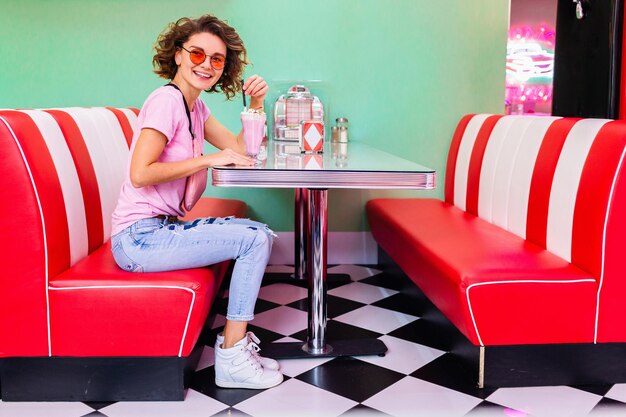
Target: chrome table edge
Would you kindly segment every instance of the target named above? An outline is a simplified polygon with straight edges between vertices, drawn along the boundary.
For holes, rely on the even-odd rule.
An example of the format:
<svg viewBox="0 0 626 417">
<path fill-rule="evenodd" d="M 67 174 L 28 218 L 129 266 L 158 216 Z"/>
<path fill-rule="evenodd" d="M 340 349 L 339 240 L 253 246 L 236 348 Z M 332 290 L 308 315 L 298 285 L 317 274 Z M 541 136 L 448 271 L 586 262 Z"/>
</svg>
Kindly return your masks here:
<svg viewBox="0 0 626 417">
<path fill-rule="evenodd" d="M 436 172 L 403 173 L 395 172 L 378 172 L 374 173 L 362 172 L 320 171 L 279 171 L 247 170 L 217 167 L 212 169 L 212 182 L 214 186 L 231 187 L 272 188 L 340 188 L 363 189 L 408 189 L 425 190 L 434 189 L 436 185 Z M 285 172 L 289 172 L 289 178 L 285 178 Z"/>
</svg>

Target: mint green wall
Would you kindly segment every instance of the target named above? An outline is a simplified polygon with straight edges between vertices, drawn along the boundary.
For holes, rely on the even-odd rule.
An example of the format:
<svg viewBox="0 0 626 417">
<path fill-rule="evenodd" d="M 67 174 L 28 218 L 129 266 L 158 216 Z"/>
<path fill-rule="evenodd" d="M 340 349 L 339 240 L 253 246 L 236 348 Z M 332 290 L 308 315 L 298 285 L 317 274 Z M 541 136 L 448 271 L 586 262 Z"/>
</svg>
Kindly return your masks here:
<svg viewBox="0 0 626 417">
<path fill-rule="evenodd" d="M 152 46 L 159 32 L 171 21 L 183 16 L 196 16 L 209 12 L 229 21 L 238 31 L 245 42 L 253 65 L 247 72 L 260 74 L 268 80 L 317 79 L 326 82 L 331 120 L 340 115 L 350 118 L 350 140 L 367 142 L 437 170 L 439 188 L 432 192 L 410 192 L 330 190 L 330 231 L 366 230 L 362 204 L 373 196 L 442 196 L 447 149 L 457 121 L 463 114 L 478 112 L 502 113 L 503 108 L 508 0 L 315 0 L 151 0 L 18 0 L 0 4 L 0 108 L 87 106 L 140 106 L 151 90 L 164 83 L 151 72 Z M 208 194 L 242 199 L 250 205 L 253 215 L 280 231 L 292 230 L 293 191 L 210 188 Z M 203 98 L 217 118 L 233 130 L 238 130 L 239 100 L 226 103 L 222 96 L 203 94 Z"/>
</svg>

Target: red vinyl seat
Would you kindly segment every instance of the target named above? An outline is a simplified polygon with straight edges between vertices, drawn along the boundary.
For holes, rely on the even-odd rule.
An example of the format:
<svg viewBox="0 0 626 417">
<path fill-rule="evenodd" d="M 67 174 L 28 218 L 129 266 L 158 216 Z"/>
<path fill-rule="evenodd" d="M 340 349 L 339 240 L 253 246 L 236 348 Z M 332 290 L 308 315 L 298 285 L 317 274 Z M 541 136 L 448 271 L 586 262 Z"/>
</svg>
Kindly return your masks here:
<svg viewBox="0 0 626 417">
<path fill-rule="evenodd" d="M 461 119 L 452 140 L 446 169 L 444 199 L 374 199 L 365 206 L 369 223 L 375 240 L 442 312 L 475 346 L 626 342 L 626 326 L 622 319 L 626 310 L 623 301 L 626 297 L 626 266 L 619 248 L 623 247 L 622 237 L 626 234 L 626 191 L 623 164 L 626 147 L 626 121 L 527 116 L 468 115 Z"/>
<path fill-rule="evenodd" d="M 196 204 L 181 220 L 192 220 L 201 217 L 222 217 L 233 216 L 242 217 L 246 215 L 247 206 L 243 201 L 230 199 L 212 198 L 202 197 Z"/>
<path fill-rule="evenodd" d="M 229 263 L 222 263 L 210 268 L 193 269 L 158 273 L 128 273 L 117 266 L 111 255 L 110 241 L 55 278 L 49 281 L 51 342 L 55 356 L 158 356 L 185 356 L 189 354 L 197 341 Z"/>
<path fill-rule="evenodd" d="M 592 342 L 597 282 L 592 276 L 553 254 L 500 228 L 444 202 L 432 199 L 417 200 L 377 199 L 368 204 L 368 217 L 377 240 L 385 243 L 384 248 L 461 332 L 476 345 L 532 343 Z"/>
<path fill-rule="evenodd" d="M 111 219 L 129 157 L 129 146 L 137 120 L 137 110 L 95 107 L 46 110 L 0 110 L 0 142 L 2 146 L 0 169 L 0 200 L 11 204 L 10 215 L 0 217 L 0 229 L 11 232 L 2 234 L 0 258 L 3 269 L 0 280 L 0 358 L 37 357 L 186 357 L 192 352 L 221 283 L 229 266 L 228 262 L 204 268 L 158 273 L 127 273 L 116 266 L 110 250 Z M 187 217 L 245 216 L 246 204 L 238 200 L 203 198 Z"/>
</svg>

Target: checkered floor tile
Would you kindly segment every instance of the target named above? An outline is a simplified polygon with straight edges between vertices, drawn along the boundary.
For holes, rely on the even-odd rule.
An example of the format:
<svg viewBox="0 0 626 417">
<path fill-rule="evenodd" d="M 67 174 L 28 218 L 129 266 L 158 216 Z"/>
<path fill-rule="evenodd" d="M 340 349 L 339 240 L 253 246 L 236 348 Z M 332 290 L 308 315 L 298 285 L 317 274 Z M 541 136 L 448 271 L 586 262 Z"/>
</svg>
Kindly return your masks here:
<svg viewBox="0 0 626 417">
<path fill-rule="evenodd" d="M 390 349 L 385 356 L 280 360 L 285 380 L 280 386 L 266 390 L 242 390 L 217 388 L 214 383 L 213 342 L 224 326 L 227 302 L 224 298 L 216 300 L 200 342 L 206 345 L 184 402 L 52 403 L 9 403 L 0 401 L 0 416 L 43 417 L 62 417 L 103 416 L 109 417 L 164 416 L 194 417 L 199 416 L 343 416 L 348 417 L 371 416 L 444 416 L 448 417 L 529 416 L 535 417 L 586 416 L 626 416 L 626 384 L 596 387 L 572 387 L 566 386 L 488 389 L 478 389 L 458 371 L 456 359 L 448 352 L 460 335 L 453 328 L 437 325 L 446 320 L 402 273 L 355 265 L 340 265 L 329 268 L 329 273 L 349 275 L 351 281 L 328 286 L 328 339 L 380 338 Z M 261 289 L 255 311 L 256 318 L 249 327 L 266 343 L 303 341 L 306 337 L 307 290 L 302 282 L 289 282 L 286 278 L 294 268 L 287 266 L 270 266 L 267 272 L 268 280 Z"/>
</svg>

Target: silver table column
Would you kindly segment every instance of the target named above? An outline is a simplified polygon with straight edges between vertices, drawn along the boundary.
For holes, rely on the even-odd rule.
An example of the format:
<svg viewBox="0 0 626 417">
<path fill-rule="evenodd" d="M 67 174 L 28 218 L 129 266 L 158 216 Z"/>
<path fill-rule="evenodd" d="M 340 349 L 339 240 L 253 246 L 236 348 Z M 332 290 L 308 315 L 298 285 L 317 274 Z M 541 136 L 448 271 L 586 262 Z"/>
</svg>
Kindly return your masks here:
<svg viewBox="0 0 626 417">
<path fill-rule="evenodd" d="M 326 332 L 327 310 L 326 297 L 327 231 L 328 220 L 327 213 L 327 189 L 311 189 L 309 191 L 308 220 L 307 241 L 310 242 L 308 262 L 308 313 L 307 342 L 302 348 L 307 352 L 314 355 L 329 354 L 333 348 L 326 344 Z"/>
<path fill-rule="evenodd" d="M 295 219 L 294 251 L 295 255 L 294 278 L 298 280 L 302 280 L 306 279 L 307 271 L 307 265 L 306 261 L 307 257 L 308 225 L 308 210 L 309 190 L 304 188 L 295 188 L 295 211 L 294 215 Z"/>
</svg>

